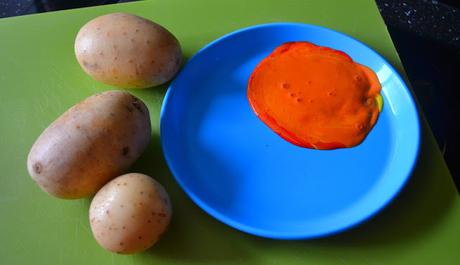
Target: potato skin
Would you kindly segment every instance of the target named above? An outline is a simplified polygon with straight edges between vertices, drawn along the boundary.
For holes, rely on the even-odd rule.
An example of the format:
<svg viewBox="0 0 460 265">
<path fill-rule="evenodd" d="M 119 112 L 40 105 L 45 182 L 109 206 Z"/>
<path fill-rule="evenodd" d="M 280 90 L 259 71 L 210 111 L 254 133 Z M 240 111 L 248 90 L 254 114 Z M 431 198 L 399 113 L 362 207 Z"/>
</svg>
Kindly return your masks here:
<svg viewBox="0 0 460 265">
<path fill-rule="evenodd" d="M 151 131 L 150 119 L 148 109 L 142 101 L 126 92 L 118 91 L 107 91 L 90 97 L 77 104 L 63 114 L 42 132 L 32 147 L 27 160 L 28 171 L 34 181 L 46 192 L 56 197 L 67 199 L 74 199 L 88 196 L 93 194 L 108 181 L 126 171 L 145 149 L 150 141 Z"/>
<path fill-rule="evenodd" d="M 156 243 L 161 235 L 167 230 L 172 214 L 172 210 L 169 197 L 162 185 L 147 175 L 136 173 L 131 173 L 120 176 L 114 179 L 105 185 L 95 196 L 90 206 L 89 215 L 91 229 L 96 241 L 104 248 L 115 253 L 129 254 L 142 251 L 150 247 Z"/>
<path fill-rule="evenodd" d="M 161 26 L 149 20 L 134 15 L 123 13 L 114 13 L 97 17 L 83 26 L 78 33 L 75 42 L 75 53 L 78 61 L 84 71 L 98 81 L 111 85 L 123 88 L 143 88 L 160 85 L 170 80 L 177 72 L 180 66 L 182 58 L 181 48 L 177 39 L 167 30 Z"/>
</svg>

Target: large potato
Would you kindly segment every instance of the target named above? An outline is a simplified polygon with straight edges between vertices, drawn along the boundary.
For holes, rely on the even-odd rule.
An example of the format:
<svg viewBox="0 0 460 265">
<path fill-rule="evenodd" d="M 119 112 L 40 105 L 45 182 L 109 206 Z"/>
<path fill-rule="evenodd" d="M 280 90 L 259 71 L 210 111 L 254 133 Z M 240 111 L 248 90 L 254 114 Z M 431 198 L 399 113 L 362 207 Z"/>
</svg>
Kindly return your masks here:
<svg viewBox="0 0 460 265">
<path fill-rule="evenodd" d="M 171 219 L 172 211 L 170 200 L 168 195 L 164 188 L 156 181 L 150 177 L 143 174 L 135 173 L 130 173 L 116 178 L 109 182 L 96 194 L 91 203 L 89 214 L 91 229 L 96 240 L 101 246 L 110 251 L 114 252 L 127 254 L 142 251 L 154 245 L 167 228 Z"/>
<path fill-rule="evenodd" d="M 29 173 L 43 190 L 54 196 L 68 199 L 79 198 L 91 195 L 111 179 L 123 173 L 141 154 L 149 143 L 151 132 L 149 113 L 147 108 L 142 101 L 128 93 L 120 91 L 108 91 L 87 98 L 67 111 L 55 121 L 41 134 L 32 147 L 28 157 L 27 165 Z"/>
<path fill-rule="evenodd" d="M 154 86 L 164 83 L 171 79 L 179 69 L 181 61 L 181 48 L 179 42 L 171 33 L 161 26 L 149 20 L 129 14 L 121 13 L 114 13 L 95 18 L 83 26 L 78 33 L 75 42 L 75 51 L 77 59 L 84 71 L 96 80 L 107 84 L 125 88 L 142 88 Z"/>
</svg>

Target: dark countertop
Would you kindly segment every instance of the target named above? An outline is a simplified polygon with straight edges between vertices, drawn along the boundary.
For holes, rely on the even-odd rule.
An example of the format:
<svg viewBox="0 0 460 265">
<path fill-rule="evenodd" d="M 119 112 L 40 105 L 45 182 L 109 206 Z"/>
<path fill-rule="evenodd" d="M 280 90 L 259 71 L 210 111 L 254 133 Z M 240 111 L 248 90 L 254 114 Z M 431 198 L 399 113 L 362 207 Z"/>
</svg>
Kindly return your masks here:
<svg viewBox="0 0 460 265">
<path fill-rule="evenodd" d="M 454 152 L 460 148 L 460 125 L 456 122 L 460 112 L 460 105 L 456 102 L 460 97 L 458 88 L 460 83 L 460 2 L 455 0 L 444 0 L 440 1 L 432 0 L 376 0 L 380 12 L 387 26 L 417 98 L 425 113 L 437 141 L 457 185 L 460 191 L 460 164 L 456 161 Z M 73 8 L 122 2 L 128 2 L 133 0 L 0 0 L 0 18 L 5 17 Z"/>
<path fill-rule="evenodd" d="M 460 190 L 460 165 L 457 161 L 455 152 L 460 149 L 460 125 L 457 121 L 460 114 L 460 105 L 457 101 L 460 97 L 459 87 L 460 81 L 460 3 L 456 1 L 416 1 L 376 0 L 377 4 L 398 52 L 414 91 L 442 151 L 445 159 L 457 185 L 457 189 Z"/>
<path fill-rule="evenodd" d="M 449 5 L 434 0 L 426 1 L 419 0 L 415 1 L 376 0 L 379 10 L 387 25 L 392 26 L 398 29 L 418 35 L 427 38 L 460 47 L 460 13 L 458 7 L 453 6 L 454 2 Z"/>
</svg>

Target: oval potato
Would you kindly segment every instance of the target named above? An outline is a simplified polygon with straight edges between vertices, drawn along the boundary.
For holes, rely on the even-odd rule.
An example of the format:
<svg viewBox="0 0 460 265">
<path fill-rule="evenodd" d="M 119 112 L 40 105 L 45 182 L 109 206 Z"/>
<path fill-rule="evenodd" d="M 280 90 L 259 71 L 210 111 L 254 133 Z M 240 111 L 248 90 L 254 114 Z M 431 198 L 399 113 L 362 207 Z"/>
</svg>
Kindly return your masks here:
<svg viewBox="0 0 460 265">
<path fill-rule="evenodd" d="M 120 91 L 108 91 L 90 97 L 72 107 L 46 128 L 33 145 L 28 156 L 27 167 L 30 175 L 43 190 L 56 197 L 71 199 L 85 197 L 95 193 L 101 187 L 111 179 L 120 175 L 138 158 L 148 145 L 151 133 L 151 127 L 148 109 L 142 101 L 128 93 Z"/>
<path fill-rule="evenodd" d="M 90 224 L 92 232 L 97 242 L 104 248 L 110 251 L 119 253 L 128 254 L 142 251 L 150 247 L 156 243 L 161 235 L 165 232 L 170 222 L 172 211 L 169 197 L 162 185 L 147 175 L 136 173 L 131 173 L 120 176 L 114 179 L 105 185 L 95 196 L 91 203 L 89 212 Z"/>
<path fill-rule="evenodd" d="M 161 26 L 149 20 L 134 15 L 123 13 L 114 13 L 97 17 L 83 26 L 78 33 L 75 42 L 75 53 L 78 61 L 84 71 L 98 81 L 111 85 L 124 88 L 144 88 L 162 84 L 170 80 L 177 72 L 181 63 L 182 54 L 179 42 L 170 32 Z"/>
</svg>

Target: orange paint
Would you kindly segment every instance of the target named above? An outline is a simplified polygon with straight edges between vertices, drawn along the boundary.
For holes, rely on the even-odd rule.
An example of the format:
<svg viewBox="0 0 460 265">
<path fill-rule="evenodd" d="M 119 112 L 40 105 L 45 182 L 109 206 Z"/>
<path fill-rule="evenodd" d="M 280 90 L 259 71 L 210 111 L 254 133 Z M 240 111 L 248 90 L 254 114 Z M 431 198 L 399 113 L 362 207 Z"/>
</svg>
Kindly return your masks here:
<svg viewBox="0 0 460 265">
<path fill-rule="evenodd" d="M 375 73 L 367 67 L 354 62 L 347 54 L 330 48 L 318 46 L 307 42 L 290 42 L 277 47 L 270 55 L 262 60 L 257 66 L 249 79 L 247 95 L 250 104 L 256 114 L 263 122 L 284 139 L 298 146 L 317 149 L 332 149 L 356 146 L 363 141 L 376 122 L 379 114 L 379 105 L 377 100 L 380 96 L 381 85 Z"/>
</svg>

